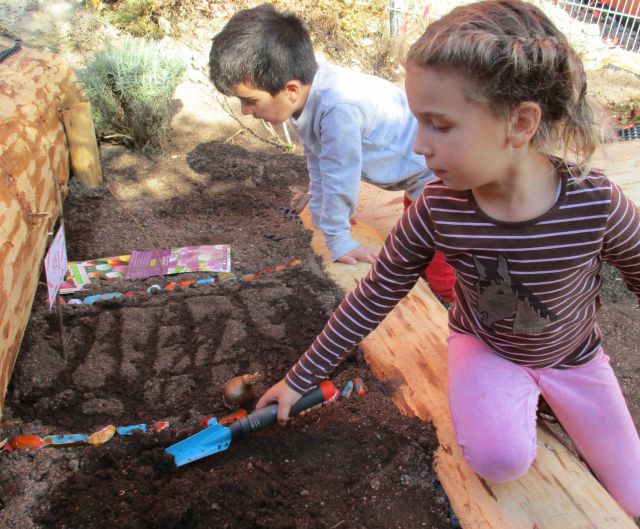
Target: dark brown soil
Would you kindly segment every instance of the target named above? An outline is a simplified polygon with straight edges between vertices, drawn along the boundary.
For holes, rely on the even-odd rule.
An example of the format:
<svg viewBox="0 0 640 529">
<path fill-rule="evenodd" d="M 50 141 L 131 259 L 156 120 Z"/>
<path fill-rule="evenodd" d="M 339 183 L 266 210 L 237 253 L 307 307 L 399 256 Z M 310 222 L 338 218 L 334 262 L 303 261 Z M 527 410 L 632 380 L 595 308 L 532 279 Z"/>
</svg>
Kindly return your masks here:
<svg viewBox="0 0 640 529">
<path fill-rule="evenodd" d="M 339 388 L 355 377 L 363 377 L 370 391 L 366 396 L 349 398 L 295 420 L 285 428 L 275 426 L 233 442 L 228 450 L 178 469 L 167 459 L 164 448 L 198 431 L 201 418 L 229 414 L 222 401 L 222 384 L 234 375 L 263 372 L 258 394 L 281 378 L 318 333 L 342 297 L 309 248 L 309 235 L 296 220 L 283 214 L 294 192 L 307 184 L 306 164 L 302 156 L 267 148 L 211 106 L 211 101 L 193 111 L 194 100 L 213 89 L 196 81 L 182 98 L 191 111 L 164 151 L 147 156 L 133 154 L 121 147 L 103 147 L 104 187 L 89 191 L 73 180 L 64 206 L 69 258 L 78 260 L 127 254 L 135 249 L 225 243 L 232 246 L 232 269 L 238 277 L 302 259 L 302 265 L 262 275 L 254 281 L 236 281 L 149 295 L 137 294 L 151 285 L 173 282 L 177 276 L 101 285 L 100 292 L 134 290 L 134 298 L 63 308 L 65 349 L 61 349 L 57 316 L 46 309 L 46 289 L 40 285 L 7 396 L 0 440 L 22 434 L 92 433 L 109 424 L 119 426 L 168 420 L 171 426 L 161 432 L 114 438 L 100 448 L 86 445 L 0 453 L 0 527 L 10 529 L 101 529 L 108 527 L 163 529 L 247 528 L 292 529 L 442 529 L 458 527 L 431 465 L 437 439 L 430 425 L 400 415 L 383 384 L 373 378 L 358 350 L 336 372 L 333 380 Z M 606 346 L 636 423 L 640 425 L 640 310 L 615 271 L 605 265 L 601 320 Z M 179 280 L 206 277 L 211 274 L 183 274 Z M 210 116 L 207 126 L 193 117 Z"/>
<path fill-rule="evenodd" d="M 257 280 L 219 283 L 83 306 L 63 306 L 65 349 L 61 350 L 57 315 L 46 310 L 45 289 L 40 287 L 9 389 L 0 439 L 22 434 L 92 433 L 109 424 L 119 426 L 168 420 L 171 426 L 162 432 L 115 437 L 101 447 L 81 445 L 0 454 L 0 526 L 8 528 L 260 528 L 454 528 L 447 502 L 432 470 L 432 453 L 437 443 L 431 426 L 400 415 L 381 383 L 373 379 L 358 350 L 335 372 L 334 383 L 340 388 L 353 377 L 363 377 L 370 391 L 366 396 L 353 396 L 298 418 L 285 428 L 275 426 L 234 441 L 226 451 L 177 469 L 163 449 L 198 430 L 200 418 L 229 414 L 221 401 L 223 382 L 238 374 L 263 372 L 258 394 L 282 377 L 322 327 L 343 295 L 326 276 L 309 246 L 309 235 L 296 220 L 285 216 L 279 208 L 289 206 L 292 186 L 306 182 L 306 163 L 299 156 L 206 140 L 185 153 L 176 145 L 148 160 L 115 146 L 103 150 L 106 185 L 90 192 L 74 181 L 64 207 L 70 260 L 118 255 L 150 246 L 230 243 L 234 272 L 239 276 L 301 259 L 302 265 L 259 276 Z M 119 185 L 174 173 L 184 161 L 201 177 L 184 196 L 158 199 L 144 192 L 135 199 L 116 198 Z M 177 276 L 102 285 L 100 291 L 140 291 L 153 283 L 166 284 Z M 185 274 L 179 280 L 211 275 Z"/>
</svg>

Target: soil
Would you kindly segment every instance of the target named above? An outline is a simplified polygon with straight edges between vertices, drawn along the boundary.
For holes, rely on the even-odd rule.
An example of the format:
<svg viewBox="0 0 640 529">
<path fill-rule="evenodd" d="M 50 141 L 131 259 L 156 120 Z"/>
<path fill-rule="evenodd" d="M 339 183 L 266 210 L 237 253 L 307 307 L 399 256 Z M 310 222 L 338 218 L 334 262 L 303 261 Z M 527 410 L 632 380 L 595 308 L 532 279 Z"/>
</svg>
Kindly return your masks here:
<svg viewBox="0 0 640 529">
<path fill-rule="evenodd" d="M 0 526 L 10 528 L 102 528 L 107 526 L 139 528 L 326 528 L 455 527 L 446 499 L 431 466 L 436 437 L 430 425 L 399 415 L 383 384 L 373 379 L 359 351 L 354 352 L 333 377 L 338 389 L 357 376 L 363 378 L 370 392 L 362 397 L 354 396 L 298 418 L 285 428 L 272 427 L 234 441 L 228 450 L 177 469 L 163 449 L 197 431 L 202 417 L 222 417 L 232 412 L 223 405 L 222 387 L 230 377 L 260 371 L 264 376 L 255 389 L 258 395 L 282 377 L 317 334 L 342 297 L 310 249 L 310 236 L 294 215 L 285 215 L 295 189 L 308 183 L 304 156 L 267 147 L 248 134 L 237 135 L 234 144 L 224 144 L 215 125 L 193 145 L 193 127 L 182 128 L 179 114 L 170 144 L 160 153 L 145 157 L 118 146 L 102 146 L 104 186 L 89 191 L 72 178 L 64 214 L 70 260 L 119 255 L 153 245 L 231 244 L 233 272 L 239 277 L 285 264 L 284 270 L 260 274 L 257 279 L 220 282 L 150 295 L 138 294 L 152 284 L 164 285 L 177 279 L 171 276 L 102 284 L 99 292 L 132 290 L 136 296 L 89 305 L 63 305 L 65 347 L 61 349 L 57 315 L 47 311 L 46 289 L 40 286 L 7 396 L 0 438 L 23 434 L 92 433 L 109 424 L 121 426 L 167 420 L 170 427 L 160 432 L 115 437 L 101 447 L 86 445 L 4 453 L 0 459 Z M 178 194 L 170 184 L 179 173 L 183 186 Z M 179 280 L 212 276 L 205 274 L 181 274 Z M 171 189 L 158 194 L 158 181 Z M 303 263 L 287 267 L 296 258 Z"/>
<path fill-rule="evenodd" d="M 144 293 L 150 285 L 208 277 L 206 273 L 103 283 L 95 292 L 132 291 L 135 295 L 87 305 L 62 305 L 64 349 L 60 341 L 58 316 L 47 309 L 45 286 L 40 284 L 7 395 L 0 439 L 26 434 L 92 433 L 110 424 L 117 426 L 168 421 L 166 430 L 115 437 L 102 446 L 79 445 L 0 453 L 0 527 L 20 529 L 182 528 L 357 529 L 423 528 L 440 529 L 459 527 L 432 467 L 437 440 L 431 425 L 399 414 L 384 383 L 374 378 L 358 349 L 338 368 L 332 380 L 339 389 L 358 376 L 366 382 L 368 394 L 346 398 L 293 420 L 285 427 L 271 427 L 233 441 L 227 450 L 176 469 L 164 448 L 200 430 L 203 417 L 222 417 L 232 412 L 222 401 L 223 383 L 235 375 L 258 372 L 264 375 L 256 387 L 257 396 L 282 377 L 318 333 L 343 296 L 327 276 L 309 245 L 310 235 L 288 210 L 308 183 L 305 159 L 298 151 L 286 151 L 255 138 L 254 133 L 269 138 L 261 127 L 242 128 L 221 109 L 206 82 L 196 73 L 175 94 L 179 102 L 169 142 L 162 151 L 142 155 L 120 146 L 101 145 L 104 185 L 88 190 L 72 178 L 64 209 L 69 260 L 79 260 L 127 254 L 136 249 L 207 244 L 231 244 L 232 270 L 237 277 L 262 271 L 255 280 L 239 280 L 180 288 L 151 295 Z M 640 337 L 638 304 L 613 269 L 605 264 L 600 320 L 609 354 L 636 423 L 640 425 Z"/>
<path fill-rule="evenodd" d="M 233 442 L 227 451 L 176 469 L 163 449 L 198 430 L 202 417 L 228 415 L 221 397 L 224 382 L 235 375 L 257 372 L 265 374 L 255 391 L 259 394 L 283 375 L 320 330 L 342 296 L 309 248 L 309 237 L 295 217 L 284 215 L 295 189 L 307 180 L 303 156 L 263 148 L 244 133 L 236 137 L 236 144 L 225 144 L 211 128 L 210 138 L 192 146 L 175 142 L 151 159 L 116 146 L 103 147 L 104 186 L 89 191 L 72 179 L 64 210 L 70 260 L 117 255 L 150 246 L 230 243 L 232 247 L 233 271 L 238 277 L 301 259 L 301 265 L 262 274 L 254 281 L 221 282 L 151 295 L 136 294 L 152 284 L 165 285 L 175 276 L 103 285 L 99 292 L 132 290 L 136 296 L 87 306 L 63 305 L 65 348 L 61 350 L 57 316 L 46 309 L 46 289 L 40 286 L 9 390 L 0 438 L 23 434 L 92 433 L 109 424 L 118 426 L 167 420 L 171 426 L 160 432 L 115 437 L 100 448 L 86 445 L 4 453 L 0 459 L 0 525 L 9 528 L 100 528 L 108 526 L 139 528 L 382 528 L 457 527 L 431 465 L 436 438 L 430 425 L 399 415 L 383 384 L 373 378 L 358 350 L 335 373 L 334 383 L 340 388 L 352 378 L 363 377 L 370 391 L 366 396 L 350 398 L 297 419 L 286 428 L 272 427 Z M 602 320 L 607 345 L 637 423 L 640 419 L 637 305 L 612 270 L 605 268 Z M 179 173 L 189 191 L 169 197 L 139 190 L 151 181 L 169 182 Z M 184 274 L 180 279 L 201 278 L 212 274 Z M 174 138 L 194 139 L 175 130 Z"/>
</svg>

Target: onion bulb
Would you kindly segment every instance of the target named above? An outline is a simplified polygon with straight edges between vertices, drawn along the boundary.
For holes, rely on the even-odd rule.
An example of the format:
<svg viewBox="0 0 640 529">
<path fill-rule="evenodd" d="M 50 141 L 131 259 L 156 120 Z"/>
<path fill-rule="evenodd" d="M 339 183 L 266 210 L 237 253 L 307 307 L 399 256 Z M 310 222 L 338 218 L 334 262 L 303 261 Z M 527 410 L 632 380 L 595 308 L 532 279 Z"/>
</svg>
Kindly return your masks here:
<svg viewBox="0 0 640 529">
<path fill-rule="evenodd" d="M 223 400 L 226 407 L 233 408 L 241 407 L 255 398 L 254 385 L 262 378 L 262 374 L 258 372 L 251 374 L 240 375 L 230 379 L 225 383 L 223 393 Z"/>
</svg>

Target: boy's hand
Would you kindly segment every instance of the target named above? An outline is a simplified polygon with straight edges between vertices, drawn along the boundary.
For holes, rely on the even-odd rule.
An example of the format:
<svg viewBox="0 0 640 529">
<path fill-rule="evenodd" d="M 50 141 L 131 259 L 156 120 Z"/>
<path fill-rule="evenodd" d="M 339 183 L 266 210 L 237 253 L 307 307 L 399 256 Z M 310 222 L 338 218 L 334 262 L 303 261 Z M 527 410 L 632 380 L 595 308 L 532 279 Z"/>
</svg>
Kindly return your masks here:
<svg viewBox="0 0 640 529">
<path fill-rule="evenodd" d="M 338 258 L 337 261 L 346 264 L 354 265 L 358 262 L 367 262 L 371 264 L 374 264 L 377 258 L 379 252 L 375 249 L 364 245 L 360 245 L 354 249 Z"/>
<path fill-rule="evenodd" d="M 259 400 L 255 408 L 258 409 L 273 403 L 278 403 L 277 418 L 279 424 L 284 425 L 289 419 L 289 413 L 291 408 L 302 396 L 301 394 L 289 388 L 284 379 L 282 379 L 268 390 L 265 393 Z"/>
</svg>

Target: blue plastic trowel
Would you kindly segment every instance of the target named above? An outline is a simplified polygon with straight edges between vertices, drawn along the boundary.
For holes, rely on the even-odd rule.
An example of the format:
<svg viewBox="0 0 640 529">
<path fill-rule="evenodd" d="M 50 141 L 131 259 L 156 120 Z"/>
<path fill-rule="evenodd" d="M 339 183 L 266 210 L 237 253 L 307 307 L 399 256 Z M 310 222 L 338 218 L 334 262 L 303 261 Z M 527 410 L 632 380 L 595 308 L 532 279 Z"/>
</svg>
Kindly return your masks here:
<svg viewBox="0 0 640 529">
<path fill-rule="evenodd" d="M 207 428 L 169 447 L 165 451 L 173 456 L 175 464 L 178 467 L 228 449 L 232 440 L 244 435 L 261 429 L 276 423 L 277 417 L 277 404 L 273 404 L 260 409 L 225 426 L 217 423 L 216 419 L 211 419 Z M 299 413 L 331 399 L 338 391 L 330 381 L 323 381 L 313 390 L 301 397 L 292 407 L 289 415 L 293 416 Z"/>
</svg>

